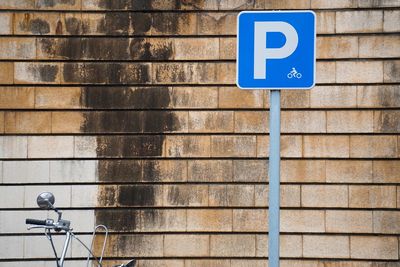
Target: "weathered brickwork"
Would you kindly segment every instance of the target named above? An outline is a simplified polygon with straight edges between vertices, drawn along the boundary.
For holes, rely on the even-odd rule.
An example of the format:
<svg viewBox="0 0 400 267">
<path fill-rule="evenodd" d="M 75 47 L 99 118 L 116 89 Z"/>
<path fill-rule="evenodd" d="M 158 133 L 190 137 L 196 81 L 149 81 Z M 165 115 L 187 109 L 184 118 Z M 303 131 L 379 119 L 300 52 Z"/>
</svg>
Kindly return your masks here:
<svg viewBox="0 0 400 267">
<path fill-rule="evenodd" d="M 106 224 L 111 232 L 105 255 L 105 267 L 120 263 L 127 258 L 138 258 L 138 267 L 266 267 L 268 254 L 268 210 L 269 92 L 261 90 L 241 90 L 235 86 L 236 34 L 236 16 L 240 10 L 313 9 L 317 16 L 317 85 L 311 90 L 288 90 L 282 92 L 281 193 L 281 252 L 283 267 L 351 267 L 400 266 L 400 0 L 53 0 L 0 0 L 0 248 L 0 266 L 33 267 L 53 266 L 52 253 L 45 237 L 31 234 L 24 224 L 25 217 L 44 218 L 47 212 L 36 209 L 35 198 L 41 191 L 52 191 L 56 197 L 56 206 L 65 209 L 64 217 L 72 220 L 75 231 L 83 233 L 82 239 L 88 243 L 94 224 Z M 73 257 L 68 266 L 82 266 L 87 254 L 74 242 L 67 257 Z M 101 248 L 98 239 L 94 245 L 97 254 Z M 55 244 L 60 247 L 62 240 L 55 236 Z"/>
</svg>

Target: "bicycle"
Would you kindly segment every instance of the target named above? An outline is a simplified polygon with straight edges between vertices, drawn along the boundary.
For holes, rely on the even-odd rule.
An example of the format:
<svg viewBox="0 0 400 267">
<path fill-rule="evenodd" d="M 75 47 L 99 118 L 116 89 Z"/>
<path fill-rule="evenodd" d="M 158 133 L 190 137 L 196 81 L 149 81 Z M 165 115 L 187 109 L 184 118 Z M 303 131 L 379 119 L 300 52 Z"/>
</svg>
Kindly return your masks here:
<svg viewBox="0 0 400 267">
<path fill-rule="evenodd" d="M 295 77 L 295 78 L 300 79 L 302 76 L 302 74 L 298 72 L 297 71 L 295 68 L 292 68 L 292 69 L 287 75 L 288 78 L 291 79 Z"/>
<path fill-rule="evenodd" d="M 29 224 L 28 230 L 35 229 L 45 229 L 45 235 L 50 242 L 55 258 L 57 267 L 64 267 L 66 256 L 71 239 L 73 238 L 79 242 L 89 253 L 86 262 L 86 266 L 89 266 L 89 263 L 92 257 L 97 263 L 97 267 L 103 267 L 102 262 L 106 244 L 108 235 L 108 230 L 106 226 L 102 225 L 96 225 L 93 232 L 92 236 L 92 240 L 90 248 L 85 245 L 73 232 L 70 221 L 62 219 L 62 213 L 54 206 L 55 198 L 53 194 L 49 192 L 42 192 L 37 198 L 37 202 L 38 206 L 42 209 L 51 210 L 55 211 L 58 215 L 57 221 L 48 218 L 44 220 L 26 218 L 26 224 Z M 100 258 L 98 258 L 93 254 L 92 249 L 95 237 L 99 228 L 103 228 L 105 233 L 102 250 Z M 52 231 L 59 233 L 63 231 L 65 234 L 65 239 L 62 252 L 59 259 L 56 251 L 52 237 Z M 112 267 L 133 267 L 136 265 L 136 261 L 134 259 L 125 264 L 115 265 Z"/>
</svg>

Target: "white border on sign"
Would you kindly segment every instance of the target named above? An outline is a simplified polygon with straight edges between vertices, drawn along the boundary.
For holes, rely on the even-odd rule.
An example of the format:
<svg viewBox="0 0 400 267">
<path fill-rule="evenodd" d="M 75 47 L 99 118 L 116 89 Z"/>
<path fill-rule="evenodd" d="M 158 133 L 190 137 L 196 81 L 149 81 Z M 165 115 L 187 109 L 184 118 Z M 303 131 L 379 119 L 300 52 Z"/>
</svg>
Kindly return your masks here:
<svg viewBox="0 0 400 267">
<path fill-rule="evenodd" d="M 249 90 L 304 90 L 308 90 L 316 86 L 316 51 L 316 40 L 317 36 L 316 29 L 317 20 L 315 12 L 311 10 L 290 10 L 286 11 L 280 10 L 278 11 L 244 11 L 240 12 L 237 16 L 237 35 L 236 46 L 237 44 L 236 51 L 236 84 L 240 89 Z M 310 87 L 303 87 L 299 88 L 297 87 L 275 88 L 273 87 L 263 88 L 255 87 L 257 88 L 249 87 L 241 87 L 238 81 L 239 70 L 238 65 L 239 67 L 239 33 L 240 35 L 239 28 L 239 18 L 242 14 L 246 14 L 244 13 L 311 13 L 314 17 L 314 32 L 315 36 L 314 41 L 314 54 L 313 83 Z"/>
</svg>

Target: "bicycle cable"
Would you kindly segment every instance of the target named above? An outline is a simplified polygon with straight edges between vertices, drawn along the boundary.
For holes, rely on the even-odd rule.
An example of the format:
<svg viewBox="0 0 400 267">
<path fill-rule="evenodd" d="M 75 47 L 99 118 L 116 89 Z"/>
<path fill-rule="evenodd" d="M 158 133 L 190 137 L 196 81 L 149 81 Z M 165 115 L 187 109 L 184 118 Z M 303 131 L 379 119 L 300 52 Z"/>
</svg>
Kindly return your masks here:
<svg viewBox="0 0 400 267">
<path fill-rule="evenodd" d="M 99 266 L 100 267 L 102 267 L 102 264 L 98 259 L 86 245 L 73 233 L 71 231 L 71 236 L 77 240 L 80 244 L 86 248 L 86 249 L 94 259 L 98 262 Z"/>
<path fill-rule="evenodd" d="M 58 259 L 58 257 L 53 241 L 51 234 L 50 229 L 46 229 L 45 232 L 45 234 L 47 238 L 50 242 L 54 253 L 57 266 L 58 267 L 60 267 Z"/>
</svg>

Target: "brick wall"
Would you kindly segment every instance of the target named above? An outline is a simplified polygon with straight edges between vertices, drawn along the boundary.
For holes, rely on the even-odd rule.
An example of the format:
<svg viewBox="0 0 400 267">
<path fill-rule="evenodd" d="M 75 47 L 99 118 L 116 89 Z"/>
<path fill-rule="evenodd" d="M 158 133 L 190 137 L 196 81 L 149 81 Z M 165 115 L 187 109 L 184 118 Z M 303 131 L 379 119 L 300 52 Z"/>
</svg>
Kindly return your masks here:
<svg viewBox="0 0 400 267">
<path fill-rule="evenodd" d="M 55 194 L 57 206 L 65 210 L 64 217 L 72 220 L 73 227 L 87 241 L 94 224 L 106 224 L 112 233 L 105 253 L 109 264 L 134 257 L 139 259 L 139 266 L 220 267 L 266 266 L 267 253 L 268 139 L 268 91 L 242 91 L 235 87 L 236 14 L 241 10 L 312 9 L 317 13 L 317 86 L 309 91 L 282 91 L 282 179 L 281 244 L 282 266 L 354 267 L 399 266 L 400 200 L 400 1 L 396 0 L 147 0 L 0 0 L 0 266 L 53 266 L 51 250 L 45 237 L 26 231 L 25 217 L 41 218 L 48 214 L 36 208 L 35 200 L 38 193 L 49 190 Z M 71 249 L 69 266 L 79 266 L 86 254 L 75 241 Z M 62 240 L 56 238 L 59 247 Z"/>
</svg>

